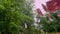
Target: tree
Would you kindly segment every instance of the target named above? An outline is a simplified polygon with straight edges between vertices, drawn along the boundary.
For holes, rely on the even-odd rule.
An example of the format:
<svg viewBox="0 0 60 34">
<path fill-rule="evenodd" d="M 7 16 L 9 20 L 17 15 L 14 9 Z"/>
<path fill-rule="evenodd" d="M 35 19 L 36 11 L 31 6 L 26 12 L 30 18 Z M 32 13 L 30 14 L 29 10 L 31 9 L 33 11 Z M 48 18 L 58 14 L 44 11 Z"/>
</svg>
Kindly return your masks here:
<svg viewBox="0 0 60 34">
<path fill-rule="evenodd" d="M 54 13 L 50 13 L 51 16 L 49 17 L 46 15 L 42 17 L 40 17 L 41 21 L 40 24 L 42 24 L 43 28 L 42 29 L 46 32 L 60 32 L 59 29 L 60 31 L 60 26 L 59 28 L 60 24 L 60 16 L 59 18 L 58 14 L 60 11 L 55 11 Z"/>
<path fill-rule="evenodd" d="M 23 12 L 25 12 L 25 5 L 26 5 L 24 0 L 3 0 L 1 1 L 0 2 L 0 32 L 2 32 L 2 34 L 4 33 L 5 34 L 19 34 L 19 32 L 24 30 L 24 26 L 23 26 L 25 22 L 29 22 L 28 23 L 30 22 L 31 24 L 32 20 L 31 17 L 24 14 Z M 27 9 L 27 8 L 26 7 L 26 9 Z M 28 10 L 29 10 L 29 9 L 28 8 Z"/>
</svg>

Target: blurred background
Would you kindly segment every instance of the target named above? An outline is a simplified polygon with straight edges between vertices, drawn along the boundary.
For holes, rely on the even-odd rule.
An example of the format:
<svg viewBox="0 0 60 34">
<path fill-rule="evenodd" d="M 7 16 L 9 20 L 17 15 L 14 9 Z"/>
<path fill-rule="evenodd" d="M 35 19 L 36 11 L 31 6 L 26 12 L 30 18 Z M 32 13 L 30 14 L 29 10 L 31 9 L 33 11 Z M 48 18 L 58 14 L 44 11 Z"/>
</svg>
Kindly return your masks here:
<svg viewBox="0 0 60 34">
<path fill-rule="evenodd" d="M 60 34 L 60 0 L 0 0 L 0 34 Z"/>
</svg>

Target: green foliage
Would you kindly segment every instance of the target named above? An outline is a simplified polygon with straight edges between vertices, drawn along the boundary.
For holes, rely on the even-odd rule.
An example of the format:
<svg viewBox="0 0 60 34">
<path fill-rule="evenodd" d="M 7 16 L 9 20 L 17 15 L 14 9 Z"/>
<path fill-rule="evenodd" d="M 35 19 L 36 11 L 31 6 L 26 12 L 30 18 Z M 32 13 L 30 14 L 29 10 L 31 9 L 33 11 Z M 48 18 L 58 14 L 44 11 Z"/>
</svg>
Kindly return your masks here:
<svg viewBox="0 0 60 34">
<path fill-rule="evenodd" d="M 27 12 L 24 10 L 28 10 L 26 9 L 31 10 L 27 8 L 29 7 L 25 8 L 25 3 L 26 5 L 25 0 L 2 0 L 0 3 L 0 32 L 4 32 L 6 34 L 11 33 L 12 34 L 12 32 L 17 34 L 21 29 L 23 32 L 24 28 L 23 25 L 25 22 L 26 20 L 28 24 L 29 23 L 32 23 L 32 18 L 24 13 L 22 12 Z M 19 2 L 19 3 L 18 4 L 18 2 Z M 29 15 L 30 15 L 30 14 L 29 13 Z"/>
<path fill-rule="evenodd" d="M 48 17 L 46 14 L 44 18 L 44 16 L 39 18 L 41 19 L 40 25 L 41 23 L 43 27 L 41 28 L 46 32 L 54 32 L 59 31 L 60 33 L 59 29 L 60 31 L 60 26 L 59 28 L 60 24 L 60 18 L 56 15 L 59 13 L 51 13 L 51 17 Z M 50 20 L 51 18 L 52 20 L 53 21 Z M 49 18 L 50 18 L 50 19 L 49 20 Z"/>
</svg>

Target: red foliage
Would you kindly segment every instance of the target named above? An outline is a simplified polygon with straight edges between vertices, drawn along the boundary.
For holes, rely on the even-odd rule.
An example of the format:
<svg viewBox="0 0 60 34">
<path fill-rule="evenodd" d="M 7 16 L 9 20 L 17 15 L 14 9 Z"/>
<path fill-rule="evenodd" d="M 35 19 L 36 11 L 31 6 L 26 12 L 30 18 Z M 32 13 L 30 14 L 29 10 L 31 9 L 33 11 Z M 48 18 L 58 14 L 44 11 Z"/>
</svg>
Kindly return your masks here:
<svg viewBox="0 0 60 34">
<path fill-rule="evenodd" d="M 42 17 L 43 15 L 40 9 L 37 9 L 38 15 L 39 13 Z"/>
<path fill-rule="evenodd" d="M 60 9 L 60 0 L 52 0 L 50 1 L 49 1 L 45 4 L 47 4 L 47 10 L 51 11 L 49 12 L 54 12 L 56 10 Z"/>
</svg>

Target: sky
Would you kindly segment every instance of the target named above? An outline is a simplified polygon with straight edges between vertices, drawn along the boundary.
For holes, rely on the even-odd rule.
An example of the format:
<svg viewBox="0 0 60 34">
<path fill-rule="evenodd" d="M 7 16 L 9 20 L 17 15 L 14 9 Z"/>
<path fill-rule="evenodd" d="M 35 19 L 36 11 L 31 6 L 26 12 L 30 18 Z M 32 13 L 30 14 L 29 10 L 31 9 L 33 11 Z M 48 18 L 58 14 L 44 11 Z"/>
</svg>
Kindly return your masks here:
<svg viewBox="0 0 60 34">
<path fill-rule="evenodd" d="M 35 0 L 34 3 L 35 7 L 34 5 L 34 8 L 37 9 L 39 8 L 43 14 L 46 13 L 41 4 L 44 4 L 46 7 L 46 2 L 50 1 L 48 0 Z"/>
</svg>

